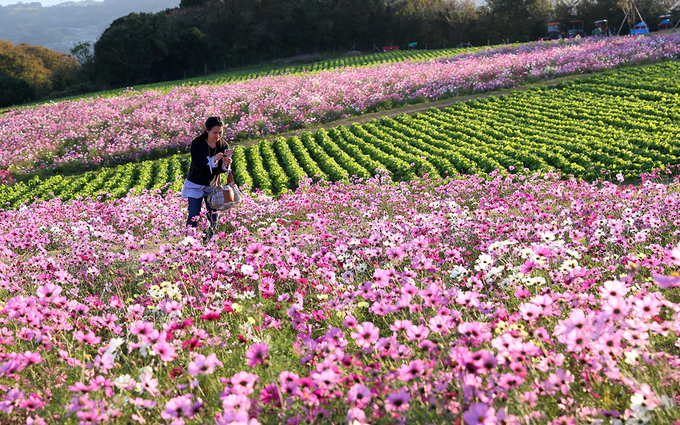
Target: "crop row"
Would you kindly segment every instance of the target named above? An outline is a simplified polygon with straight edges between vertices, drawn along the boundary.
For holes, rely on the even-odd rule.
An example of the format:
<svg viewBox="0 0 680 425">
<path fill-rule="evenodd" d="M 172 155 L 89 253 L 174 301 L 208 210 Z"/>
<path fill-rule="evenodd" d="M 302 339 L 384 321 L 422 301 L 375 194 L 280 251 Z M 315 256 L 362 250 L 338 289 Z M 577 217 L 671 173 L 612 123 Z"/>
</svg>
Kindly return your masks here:
<svg viewBox="0 0 680 425">
<path fill-rule="evenodd" d="M 90 171 L 75 177 L 65 177 L 58 175 L 42 180 L 37 176 L 26 182 L 20 182 L 13 185 L 0 185 L 0 205 L 7 209 L 16 208 L 37 200 L 47 200 L 58 197 L 65 201 L 87 197 L 120 198 L 132 193 L 142 193 L 149 190 L 157 190 L 168 189 L 174 191 L 180 191 L 185 177 L 188 171 L 189 162 L 188 155 L 175 155 L 170 157 L 152 161 L 146 161 L 138 163 L 129 163 L 115 167 L 105 168 L 98 171 Z"/>
</svg>

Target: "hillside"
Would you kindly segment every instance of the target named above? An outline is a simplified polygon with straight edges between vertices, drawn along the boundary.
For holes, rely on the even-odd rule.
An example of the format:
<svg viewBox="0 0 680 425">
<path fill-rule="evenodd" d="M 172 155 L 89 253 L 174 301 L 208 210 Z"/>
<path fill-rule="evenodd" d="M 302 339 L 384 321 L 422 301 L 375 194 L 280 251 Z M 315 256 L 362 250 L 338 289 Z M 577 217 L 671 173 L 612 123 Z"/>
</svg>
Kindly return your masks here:
<svg viewBox="0 0 680 425">
<path fill-rule="evenodd" d="M 30 44 L 43 46 L 66 54 L 75 43 L 83 41 L 95 41 L 113 20 L 133 12 L 143 12 L 152 13 L 178 6 L 180 0 L 146 0 L 141 2 L 133 0 L 105 0 L 101 2 L 90 0 L 69 2 L 54 6 L 44 6 L 39 2 L 29 2 L 6 6 L 0 6 L 0 39 L 9 40 L 16 44 L 26 42 Z"/>
</svg>

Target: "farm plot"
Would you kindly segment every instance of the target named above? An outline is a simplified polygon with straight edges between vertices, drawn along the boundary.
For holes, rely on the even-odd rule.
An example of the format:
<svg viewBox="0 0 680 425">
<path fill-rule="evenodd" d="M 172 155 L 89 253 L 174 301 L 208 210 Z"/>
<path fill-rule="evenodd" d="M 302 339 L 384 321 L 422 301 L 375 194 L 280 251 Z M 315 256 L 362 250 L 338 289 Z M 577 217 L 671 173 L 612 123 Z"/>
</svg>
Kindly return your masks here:
<svg viewBox="0 0 680 425">
<path fill-rule="evenodd" d="M 588 180 L 604 177 L 625 180 L 659 169 L 673 170 L 680 162 L 680 90 L 680 62 L 670 62 L 645 67 L 618 71 L 580 81 L 567 82 L 555 89 L 537 89 L 457 104 L 442 110 L 432 108 L 426 113 L 385 118 L 361 125 L 343 126 L 278 140 L 271 144 L 265 141 L 249 147 L 236 146 L 233 167 L 237 183 L 271 194 L 280 194 L 297 187 L 299 181 L 307 177 L 315 181 L 349 180 L 353 176 L 363 179 L 375 176 L 378 170 L 387 170 L 394 181 L 406 181 L 417 177 L 450 178 L 465 174 L 485 175 L 494 171 L 517 174 L 556 171 Z M 133 187 L 136 193 L 165 187 L 178 191 L 188 169 L 188 156 L 176 155 L 161 160 L 123 165 L 69 179 L 58 176 L 43 180 L 36 177 L 28 182 L 0 187 L 0 203 L 11 208 L 39 199 L 48 199 L 55 196 L 65 200 L 102 194 L 116 198 L 127 195 Z"/>
<path fill-rule="evenodd" d="M 225 134 L 229 141 L 250 139 L 372 112 L 461 95 L 517 86 L 527 82 L 543 81 L 566 75 L 602 71 L 613 68 L 667 60 L 680 54 L 680 34 L 649 37 L 575 40 L 558 43 L 534 43 L 520 46 L 491 49 L 423 62 L 408 62 L 289 75 L 269 76 L 229 84 L 176 87 L 170 90 L 128 91 L 117 97 L 85 99 L 50 104 L 10 111 L 0 116 L 0 168 L 9 170 L 15 175 L 78 172 L 185 151 L 207 116 L 220 115 L 226 123 Z"/>
</svg>

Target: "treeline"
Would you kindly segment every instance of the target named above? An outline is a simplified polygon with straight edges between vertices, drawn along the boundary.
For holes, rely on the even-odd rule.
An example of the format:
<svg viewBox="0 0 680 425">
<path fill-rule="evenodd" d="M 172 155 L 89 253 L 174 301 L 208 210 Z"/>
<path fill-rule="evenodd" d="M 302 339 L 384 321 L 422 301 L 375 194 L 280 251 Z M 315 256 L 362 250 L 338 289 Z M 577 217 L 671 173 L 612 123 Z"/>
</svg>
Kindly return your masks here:
<svg viewBox="0 0 680 425">
<path fill-rule="evenodd" d="M 633 3 L 654 30 L 657 16 L 670 12 L 675 0 L 487 0 L 483 6 L 478 6 L 474 0 L 181 0 L 179 7 L 156 13 L 133 13 L 115 20 L 93 46 L 86 43 L 79 44 L 71 52 L 78 61 L 77 83 L 65 88 L 54 82 L 52 87 L 59 95 L 76 94 L 97 89 L 106 89 L 192 77 L 236 67 L 316 52 L 345 52 L 349 50 L 371 51 L 376 46 L 399 45 L 403 50 L 410 43 L 417 43 L 417 49 L 433 49 L 469 43 L 477 46 L 539 39 L 545 35 L 547 22 L 558 20 L 565 24 L 574 19 L 585 20 L 587 33 L 593 30 L 593 20 L 608 19 L 615 30 L 624 20 L 624 13 Z M 629 26 L 639 19 L 635 13 L 621 33 L 626 35 Z M 680 19 L 680 14 L 676 6 L 673 19 Z"/>
<path fill-rule="evenodd" d="M 79 84 L 79 79 L 81 71 L 75 58 L 70 55 L 58 52 L 44 47 L 31 45 L 24 43 L 15 46 L 13 43 L 0 39 L 0 107 L 24 103 L 46 97 L 51 93 L 64 91 Z"/>
</svg>

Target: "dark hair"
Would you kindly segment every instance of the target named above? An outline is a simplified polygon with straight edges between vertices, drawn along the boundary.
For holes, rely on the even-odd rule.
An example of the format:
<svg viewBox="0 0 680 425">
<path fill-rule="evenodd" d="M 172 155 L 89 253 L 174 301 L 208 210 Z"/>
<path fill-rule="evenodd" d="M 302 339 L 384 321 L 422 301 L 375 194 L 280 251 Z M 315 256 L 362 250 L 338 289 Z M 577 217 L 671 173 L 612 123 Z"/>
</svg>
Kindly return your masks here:
<svg viewBox="0 0 680 425">
<path fill-rule="evenodd" d="M 212 128 L 217 127 L 221 127 L 225 126 L 221 118 L 213 116 L 208 118 L 205 123 L 204 131 L 201 137 L 207 138 L 208 134 L 208 133 Z M 223 147 L 224 143 L 225 143 L 223 139 L 219 139 L 221 140 L 218 140 L 218 144 Z"/>
<path fill-rule="evenodd" d="M 205 127 L 206 131 L 210 131 L 213 127 L 221 126 L 225 126 L 221 118 L 213 116 L 208 118 L 205 123 Z"/>
</svg>

